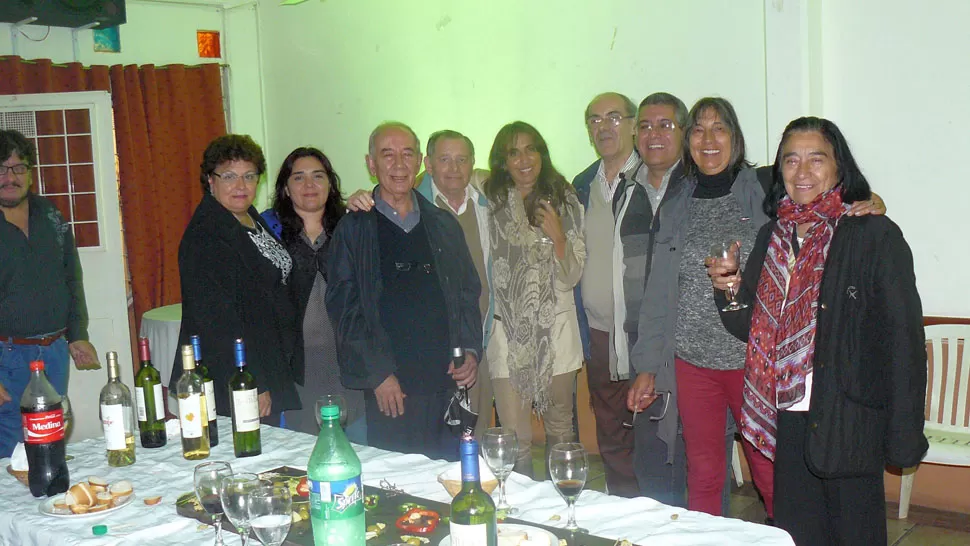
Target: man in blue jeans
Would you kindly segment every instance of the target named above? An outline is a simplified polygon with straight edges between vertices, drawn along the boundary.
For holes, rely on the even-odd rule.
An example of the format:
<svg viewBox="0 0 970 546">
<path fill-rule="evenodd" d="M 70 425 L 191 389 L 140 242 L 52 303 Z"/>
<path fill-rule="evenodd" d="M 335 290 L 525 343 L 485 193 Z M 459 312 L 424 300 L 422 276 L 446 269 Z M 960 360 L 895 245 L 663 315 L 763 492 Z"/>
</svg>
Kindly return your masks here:
<svg viewBox="0 0 970 546">
<path fill-rule="evenodd" d="M 23 439 L 19 403 L 30 377 L 29 361 L 43 359 L 48 378 L 59 393 L 66 394 L 68 379 L 68 354 L 72 357 L 79 370 L 100 369 L 95 348 L 88 342 L 87 315 L 80 264 L 71 228 L 51 201 L 30 192 L 32 167 L 36 164 L 34 145 L 16 130 L 0 131 L 0 230 L 0 363 L 0 457 L 9 457 L 17 443 Z"/>
</svg>

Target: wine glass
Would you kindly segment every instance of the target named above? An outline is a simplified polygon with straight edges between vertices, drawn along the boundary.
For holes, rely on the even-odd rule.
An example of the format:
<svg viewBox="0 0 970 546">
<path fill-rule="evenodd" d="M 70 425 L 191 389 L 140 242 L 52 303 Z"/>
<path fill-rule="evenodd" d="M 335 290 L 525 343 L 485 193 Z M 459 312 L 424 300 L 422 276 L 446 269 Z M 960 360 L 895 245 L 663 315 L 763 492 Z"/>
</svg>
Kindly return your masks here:
<svg viewBox="0 0 970 546">
<path fill-rule="evenodd" d="M 278 484 L 271 484 L 259 488 L 252 493 L 249 507 L 250 515 L 250 523 L 258 540 L 265 546 L 281 546 L 289 531 L 291 523 L 291 514 L 292 496 L 287 486 Z"/>
<path fill-rule="evenodd" d="M 346 429 L 348 419 L 347 404 L 343 395 L 337 394 L 325 394 L 318 398 L 315 404 L 315 417 L 318 427 L 322 427 L 322 418 L 320 412 L 322 407 L 330 405 L 335 405 L 340 409 L 339 420 L 341 428 Z"/>
<path fill-rule="evenodd" d="M 723 242 L 712 245 L 709 255 L 713 258 L 722 260 L 722 264 L 729 269 L 729 275 L 740 274 L 740 248 L 736 243 L 732 242 L 726 243 Z M 720 310 L 727 312 L 740 310 L 748 307 L 748 305 L 736 301 L 736 290 L 732 283 L 726 292 L 729 303 Z"/>
<path fill-rule="evenodd" d="M 229 463 L 221 461 L 212 461 L 196 465 L 194 473 L 194 485 L 196 496 L 206 513 L 209 514 L 216 529 L 216 536 L 214 545 L 219 546 L 224 544 L 222 536 L 222 524 L 223 508 L 220 496 L 220 490 L 222 479 L 234 475 Z"/>
<path fill-rule="evenodd" d="M 65 431 L 64 436 L 66 440 L 70 437 L 73 427 L 74 420 L 73 411 L 68 395 L 65 393 L 62 397 L 61 401 L 63 413 L 64 431 Z"/>
<path fill-rule="evenodd" d="M 495 509 L 504 510 L 507 515 L 515 515 L 519 511 L 507 503 L 506 496 L 506 480 L 512 471 L 518 455 L 518 449 L 517 436 L 514 430 L 506 427 L 487 428 L 482 438 L 481 451 L 486 464 L 499 482 L 499 502 Z"/>
<path fill-rule="evenodd" d="M 220 497 L 225 514 L 240 534 L 243 546 L 248 544 L 250 525 L 250 505 L 253 492 L 270 482 L 262 480 L 254 473 L 237 473 L 222 479 L 220 487 Z"/>
<path fill-rule="evenodd" d="M 554 486 L 567 503 L 568 511 L 568 519 L 565 529 L 574 532 L 588 532 L 578 526 L 575 519 L 575 503 L 584 487 L 588 471 L 588 461 L 586 451 L 580 443 L 561 443 L 553 446 L 549 452 L 548 461 L 548 467 Z"/>
</svg>

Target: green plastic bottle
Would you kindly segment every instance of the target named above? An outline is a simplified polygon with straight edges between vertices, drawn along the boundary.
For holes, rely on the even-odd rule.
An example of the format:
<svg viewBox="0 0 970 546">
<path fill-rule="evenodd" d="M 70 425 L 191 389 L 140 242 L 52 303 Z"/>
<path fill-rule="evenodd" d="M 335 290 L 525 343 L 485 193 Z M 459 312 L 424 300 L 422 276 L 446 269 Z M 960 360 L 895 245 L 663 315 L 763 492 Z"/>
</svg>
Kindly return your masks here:
<svg viewBox="0 0 970 546">
<path fill-rule="evenodd" d="M 451 544 L 456 545 L 481 546 L 497 546 L 497 519 L 495 505 L 490 495 L 484 492 L 480 484 L 478 445 L 473 436 L 466 436 L 461 441 L 460 450 L 462 489 L 454 498 L 451 507 L 451 517 L 450 528 Z"/>
<path fill-rule="evenodd" d="M 307 466 L 310 489 L 310 515 L 315 546 L 359 546 L 365 544 L 365 515 L 361 477 L 361 463 L 339 424 L 339 407 L 335 405 L 321 407 L 322 427 Z"/>
</svg>

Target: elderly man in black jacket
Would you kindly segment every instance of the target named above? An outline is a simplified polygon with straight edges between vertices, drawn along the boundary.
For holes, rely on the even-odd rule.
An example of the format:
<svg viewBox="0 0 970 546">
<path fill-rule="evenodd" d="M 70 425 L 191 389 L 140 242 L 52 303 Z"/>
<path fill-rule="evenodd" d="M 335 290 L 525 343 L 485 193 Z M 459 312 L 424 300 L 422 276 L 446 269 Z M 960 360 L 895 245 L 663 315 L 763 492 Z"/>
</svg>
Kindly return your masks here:
<svg viewBox="0 0 970 546">
<path fill-rule="evenodd" d="M 380 448 L 457 461 L 457 439 L 442 420 L 455 386 L 473 386 L 477 373 L 477 362 L 483 345 L 478 300 L 481 286 L 458 222 L 448 212 L 440 210 L 412 189 L 421 159 L 419 139 L 407 125 L 391 122 L 379 125 L 370 136 L 367 166 L 379 183 L 374 192 L 375 207 L 370 211 L 348 213 L 336 228 L 331 245 L 326 303 L 335 330 L 342 381 L 346 387 L 365 390 L 369 445 Z M 452 348 L 462 348 L 465 355 L 463 365 L 455 367 L 451 358 Z"/>
</svg>

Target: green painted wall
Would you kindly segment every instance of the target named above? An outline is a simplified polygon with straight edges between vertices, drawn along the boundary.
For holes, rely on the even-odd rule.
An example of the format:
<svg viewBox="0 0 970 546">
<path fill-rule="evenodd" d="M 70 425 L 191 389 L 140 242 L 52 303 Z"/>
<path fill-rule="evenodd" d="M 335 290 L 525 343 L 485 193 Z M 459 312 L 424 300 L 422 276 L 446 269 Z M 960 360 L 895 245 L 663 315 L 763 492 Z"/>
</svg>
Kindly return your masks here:
<svg viewBox="0 0 970 546">
<path fill-rule="evenodd" d="M 383 120 L 394 119 L 410 124 L 422 139 L 439 128 L 453 128 L 469 135 L 477 147 L 478 167 L 485 167 L 493 138 L 502 125 L 517 118 L 533 123 L 548 140 L 554 164 L 570 179 L 595 158 L 583 124 L 584 107 L 596 93 L 613 89 L 627 94 L 637 102 L 652 91 L 673 91 L 689 105 L 699 97 L 712 94 L 728 97 L 737 107 L 753 161 L 765 161 L 764 9 L 762 0 L 716 0 L 490 1 L 312 0 L 296 6 L 280 6 L 273 2 L 260 2 L 261 41 L 269 154 L 280 161 L 293 147 L 308 144 L 319 146 L 331 157 L 347 191 L 370 185 L 363 159 L 370 130 Z"/>
</svg>

